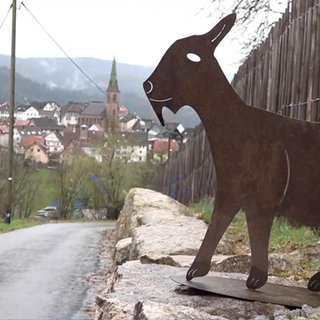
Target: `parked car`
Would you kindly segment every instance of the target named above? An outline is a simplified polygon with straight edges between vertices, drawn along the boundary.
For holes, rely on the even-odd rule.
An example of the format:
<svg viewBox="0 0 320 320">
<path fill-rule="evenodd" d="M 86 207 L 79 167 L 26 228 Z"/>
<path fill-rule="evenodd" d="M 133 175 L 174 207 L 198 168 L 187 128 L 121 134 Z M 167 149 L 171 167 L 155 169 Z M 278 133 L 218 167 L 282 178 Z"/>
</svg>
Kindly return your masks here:
<svg viewBox="0 0 320 320">
<path fill-rule="evenodd" d="M 58 218 L 57 209 L 57 207 L 53 206 L 48 206 L 43 209 L 39 210 L 36 211 L 35 216 L 41 217 L 44 218 Z"/>
</svg>

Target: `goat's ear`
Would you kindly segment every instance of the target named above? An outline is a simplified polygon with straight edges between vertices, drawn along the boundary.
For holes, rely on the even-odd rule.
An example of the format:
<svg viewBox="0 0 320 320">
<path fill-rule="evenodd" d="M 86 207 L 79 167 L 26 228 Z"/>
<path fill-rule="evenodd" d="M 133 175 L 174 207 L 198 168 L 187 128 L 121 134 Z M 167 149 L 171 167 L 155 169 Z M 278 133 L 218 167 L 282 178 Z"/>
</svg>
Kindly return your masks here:
<svg viewBox="0 0 320 320">
<path fill-rule="evenodd" d="M 220 42 L 230 30 L 233 26 L 235 22 L 236 18 L 236 15 L 237 14 L 233 13 L 225 17 L 215 25 L 215 27 L 207 33 L 204 35 L 212 44 L 213 50 L 217 47 Z"/>
</svg>

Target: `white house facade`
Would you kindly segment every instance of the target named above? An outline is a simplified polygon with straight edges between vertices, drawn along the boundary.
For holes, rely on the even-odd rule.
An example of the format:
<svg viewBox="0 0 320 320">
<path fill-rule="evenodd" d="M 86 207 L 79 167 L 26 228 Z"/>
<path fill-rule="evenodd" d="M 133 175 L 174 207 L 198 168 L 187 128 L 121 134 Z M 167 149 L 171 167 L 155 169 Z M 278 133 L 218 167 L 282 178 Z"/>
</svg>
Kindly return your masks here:
<svg viewBox="0 0 320 320">
<path fill-rule="evenodd" d="M 61 153 L 64 149 L 64 147 L 60 135 L 59 135 L 54 132 L 49 132 L 45 137 L 45 144 L 47 148 L 47 150 L 50 154 L 54 154 Z"/>
<path fill-rule="evenodd" d="M 116 150 L 116 157 L 121 160 L 123 160 L 129 162 L 145 162 L 147 161 L 147 157 L 148 149 L 146 145 L 134 145 L 132 146 L 119 146 L 121 147 Z"/>
<path fill-rule="evenodd" d="M 29 106 L 31 107 L 25 109 L 23 108 L 19 109 L 16 114 L 16 119 L 21 120 L 25 120 L 33 118 L 38 118 L 40 117 L 39 112 L 37 109 L 32 106 Z"/>
</svg>

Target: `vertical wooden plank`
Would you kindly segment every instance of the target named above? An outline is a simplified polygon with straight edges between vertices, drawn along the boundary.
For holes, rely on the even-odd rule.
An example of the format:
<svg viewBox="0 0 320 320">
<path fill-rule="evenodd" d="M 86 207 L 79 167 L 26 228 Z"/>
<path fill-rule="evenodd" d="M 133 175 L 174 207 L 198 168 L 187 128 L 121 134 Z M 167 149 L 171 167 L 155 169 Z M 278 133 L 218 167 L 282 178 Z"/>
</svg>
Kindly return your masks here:
<svg viewBox="0 0 320 320">
<path fill-rule="evenodd" d="M 283 21 L 282 26 L 282 33 L 280 36 L 280 48 L 279 77 L 279 92 L 277 104 L 277 112 L 282 113 L 280 114 L 285 114 L 285 111 L 283 106 L 288 104 L 288 101 L 286 99 L 286 90 L 287 82 L 286 71 L 286 67 L 288 56 L 288 47 L 289 17 L 289 9 L 287 8 L 285 12 Z"/>
<path fill-rule="evenodd" d="M 319 81 L 320 73 L 320 5 L 316 5 L 314 11 L 314 18 L 313 18 L 315 22 L 315 55 L 314 61 L 313 82 L 313 98 L 314 100 L 319 99 L 320 95 L 320 79 Z M 319 101 L 315 101 L 313 105 L 313 121 L 320 121 L 320 117 L 319 106 L 320 106 Z"/>
<path fill-rule="evenodd" d="M 307 63 L 308 65 L 308 73 L 306 93 L 307 108 L 306 113 L 306 120 L 314 121 L 312 114 L 312 100 L 314 99 L 313 95 L 314 85 L 314 78 L 315 60 L 316 32 L 317 24 L 316 9 L 310 8 L 308 12 L 309 19 L 308 26 L 309 43 L 308 47 L 309 51 L 309 59 Z"/>
</svg>

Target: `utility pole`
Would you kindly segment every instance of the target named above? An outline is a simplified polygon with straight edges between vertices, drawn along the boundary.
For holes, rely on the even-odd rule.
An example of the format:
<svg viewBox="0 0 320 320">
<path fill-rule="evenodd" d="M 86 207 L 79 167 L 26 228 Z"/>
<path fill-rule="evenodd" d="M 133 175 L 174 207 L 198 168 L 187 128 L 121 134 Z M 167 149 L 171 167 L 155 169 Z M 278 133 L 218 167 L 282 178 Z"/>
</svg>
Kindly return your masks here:
<svg viewBox="0 0 320 320">
<path fill-rule="evenodd" d="M 13 136 L 14 120 L 15 98 L 15 73 L 16 51 L 16 8 L 17 10 L 16 0 L 13 0 L 12 5 L 12 27 L 11 50 L 11 62 L 10 85 L 10 93 L 9 116 L 9 128 L 8 151 L 8 182 L 7 180 L 8 185 L 7 204 L 5 222 L 9 224 L 11 223 L 12 206 L 13 176 Z"/>
</svg>

